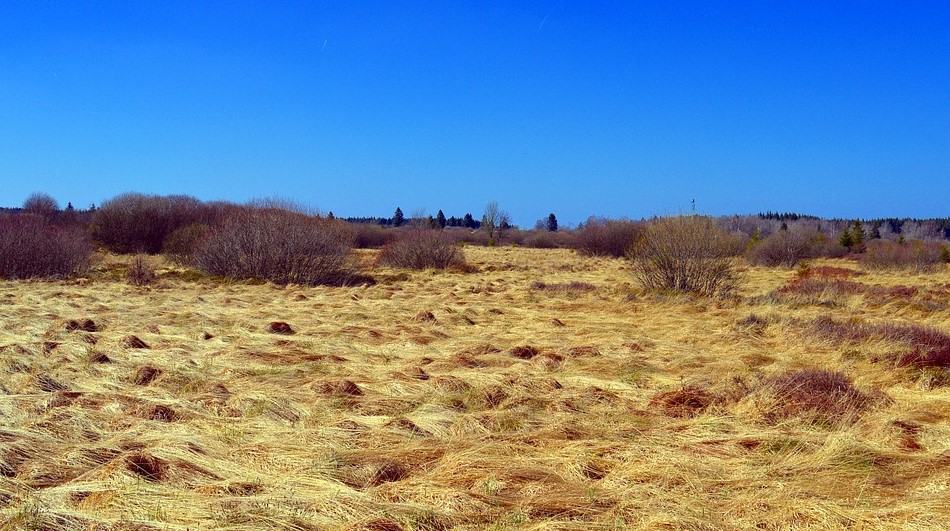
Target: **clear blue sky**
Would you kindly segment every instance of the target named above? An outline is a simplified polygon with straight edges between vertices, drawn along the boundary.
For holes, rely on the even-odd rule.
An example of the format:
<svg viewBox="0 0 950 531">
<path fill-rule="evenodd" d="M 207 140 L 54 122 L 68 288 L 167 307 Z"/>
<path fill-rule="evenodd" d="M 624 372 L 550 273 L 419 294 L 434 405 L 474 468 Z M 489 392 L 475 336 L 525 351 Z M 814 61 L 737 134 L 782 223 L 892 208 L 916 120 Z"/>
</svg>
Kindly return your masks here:
<svg viewBox="0 0 950 531">
<path fill-rule="evenodd" d="M 750 213 L 772 209 L 841 217 L 950 216 L 950 2 L 711 1 L 523 2 L 60 2 L 0 2 L 0 206 L 17 206 L 33 190 L 85 207 L 126 191 L 190 194 L 203 199 L 293 198 L 341 216 L 390 215 L 395 210 L 478 214 L 493 199 L 524 227 L 554 211 L 562 223 L 576 223 L 591 215 L 640 217 L 688 210 L 694 197 L 699 211 L 712 214 Z"/>
</svg>

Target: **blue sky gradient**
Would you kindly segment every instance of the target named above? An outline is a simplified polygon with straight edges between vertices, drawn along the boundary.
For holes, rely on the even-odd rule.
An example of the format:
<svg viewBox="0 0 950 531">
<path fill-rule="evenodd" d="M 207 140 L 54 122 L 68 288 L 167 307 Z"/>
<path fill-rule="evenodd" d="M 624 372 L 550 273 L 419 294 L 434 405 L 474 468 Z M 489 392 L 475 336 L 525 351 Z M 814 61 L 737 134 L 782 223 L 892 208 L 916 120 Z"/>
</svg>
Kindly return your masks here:
<svg viewBox="0 0 950 531">
<path fill-rule="evenodd" d="M 494 199 L 524 227 L 554 211 L 563 224 L 582 221 L 591 215 L 639 217 L 686 211 L 695 197 L 698 211 L 711 214 L 793 211 L 831 217 L 950 216 L 950 4 L 943 2 L 510 2 L 487 6 L 482 2 L 36 2 L 0 2 L 0 205 L 17 206 L 34 190 L 81 207 L 129 191 L 240 201 L 264 197 L 289 197 L 340 216 L 389 216 L 395 210 L 477 214 Z"/>
</svg>

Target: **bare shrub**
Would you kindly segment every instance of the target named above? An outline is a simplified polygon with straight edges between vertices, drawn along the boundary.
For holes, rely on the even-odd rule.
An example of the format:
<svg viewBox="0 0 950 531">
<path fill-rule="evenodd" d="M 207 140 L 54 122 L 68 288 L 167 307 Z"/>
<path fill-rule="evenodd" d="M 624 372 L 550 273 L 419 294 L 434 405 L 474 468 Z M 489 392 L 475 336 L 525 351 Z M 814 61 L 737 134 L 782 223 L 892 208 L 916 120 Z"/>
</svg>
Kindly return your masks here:
<svg viewBox="0 0 950 531">
<path fill-rule="evenodd" d="M 350 254 L 354 233 L 345 222 L 276 209 L 241 208 L 233 211 L 211 229 L 194 254 L 194 265 L 207 273 L 241 279 L 264 279 L 280 284 L 294 283 L 303 285 L 336 284 L 344 281 L 350 266 Z"/>
<path fill-rule="evenodd" d="M 163 242 L 163 253 L 174 263 L 180 265 L 190 265 L 193 260 L 194 254 L 210 229 L 207 225 L 197 223 L 193 223 L 188 225 L 177 228 L 168 235 Z"/>
<path fill-rule="evenodd" d="M 197 223 L 208 222 L 214 211 L 196 199 L 188 196 L 161 196 L 127 193 L 104 202 L 94 215 L 91 226 L 93 237 L 111 251 L 119 253 L 142 253 L 155 254 L 161 251 L 166 238 L 178 228 Z"/>
<path fill-rule="evenodd" d="M 801 260 L 815 256 L 817 252 L 815 234 L 802 230 L 780 230 L 750 248 L 746 254 L 748 261 L 754 265 L 794 267 Z"/>
<path fill-rule="evenodd" d="M 711 218 L 696 216 L 677 216 L 657 219 L 647 227 L 639 244 L 629 253 L 635 277 L 647 290 L 674 290 L 709 296 L 729 294 L 736 288 L 739 280 L 732 258 L 736 250 L 736 240 L 717 226 Z"/>
<path fill-rule="evenodd" d="M 587 256 L 600 256 L 625 257 L 628 252 L 640 239 L 644 235 L 645 223 L 627 220 L 612 220 L 591 218 L 576 230 L 574 248 L 581 254 Z"/>
<path fill-rule="evenodd" d="M 355 247 L 362 249 L 367 248 L 379 248 L 393 240 L 396 236 L 396 232 L 374 223 L 356 223 L 351 225 L 355 232 Z"/>
<path fill-rule="evenodd" d="M 488 246 L 488 237 L 486 233 L 482 231 L 465 228 L 456 228 L 448 229 L 442 231 L 446 239 L 451 242 L 458 244 L 469 244 L 483 246 Z"/>
<path fill-rule="evenodd" d="M 24 202 L 22 208 L 27 213 L 42 217 L 48 221 L 52 220 L 59 210 L 59 203 L 51 196 L 44 193 L 37 192 L 29 195 Z"/>
<path fill-rule="evenodd" d="M 575 248 L 576 244 L 574 232 L 564 231 L 560 231 L 554 232 L 546 230 L 536 230 L 526 233 L 522 240 L 521 245 L 526 247 L 543 249 L 556 248 Z"/>
<path fill-rule="evenodd" d="M 431 229 L 414 228 L 404 233 L 383 247 L 377 259 L 378 264 L 392 267 L 414 269 L 438 269 L 457 268 L 464 269 L 466 265 L 461 250 L 444 236 L 441 230 Z"/>
<path fill-rule="evenodd" d="M 891 269 L 906 270 L 917 272 L 930 272 L 935 270 L 944 263 L 944 246 L 938 243 L 917 241 L 901 243 L 879 240 L 873 240 L 867 244 L 867 252 L 861 256 L 861 264 L 868 269 L 885 270 Z"/>
<path fill-rule="evenodd" d="M 875 401 L 875 397 L 859 390 L 852 384 L 851 380 L 841 373 L 823 370 L 797 370 L 781 374 L 767 381 L 763 390 L 774 397 L 775 401 L 767 416 L 771 420 L 778 420 L 794 416 L 810 416 L 829 422 L 852 421 L 863 412 Z"/>
<path fill-rule="evenodd" d="M 143 286 L 152 284 L 157 279 L 157 275 L 153 266 L 146 255 L 142 254 L 137 254 L 132 259 L 125 275 L 126 279 L 130 284 L 138 286 Z"/>
<path fill-rule="evenodd" d="M 89 268 L 93 249 L 86 234 L 78 229 L 54 227 L 50 225 L 41 218 L 33 215 L 25 214 L 0 219 L 0 277 L 8 279 L 43 278 L 64 278 L 84 273 Z"/>
</svg>

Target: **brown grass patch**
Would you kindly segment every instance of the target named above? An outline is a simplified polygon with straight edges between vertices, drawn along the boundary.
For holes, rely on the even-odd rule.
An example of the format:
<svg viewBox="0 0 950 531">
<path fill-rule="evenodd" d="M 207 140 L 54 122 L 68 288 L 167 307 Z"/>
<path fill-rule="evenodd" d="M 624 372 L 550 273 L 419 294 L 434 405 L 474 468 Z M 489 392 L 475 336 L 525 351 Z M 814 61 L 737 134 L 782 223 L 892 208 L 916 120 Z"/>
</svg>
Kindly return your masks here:
<svg viewBox="0 0 950 531">
<path fill-rule="evenodd" d="M 705 411 L 714 401 L 714 396 L 706 390 L 695 386 L 686 386 L 682 388 L 654 395 L 650 401 L 650 407 L 660 410 L 663 414 L 674 417 L 687 418 L 695 416 Z"/>
<path fill-rule="evenodd" d="M 121 341 L 121 347 L 128 349 L 148 349 L 151 347 L 138 337 L 133 335 L 125 336 Z"/>
<path fill-rule="evenodd" d="M 349 380 L 340 380 L 321 383 L 317 388 L 318 392 L 328 395 L 344 397 L 352 397 L 363 396 L 363 390 L 356 384 Z"/>
<path fill-rule="evenodd" d="M 127 470 L 149 481 L 156 482 L 163 481 L 168 479 L 168 474 L 169 466 L 167 461 L 145 453 L 133 453 L 125 457 L 125 462 Z"/>
<path fill-rule="evenodd" d="M 164 373 L 161 369 L 150 365 L 146 365 L 138 368 L 132 376 L 132 382 L 136 385 L 145 386 L 149 385 L 159 378 Z"/>
<path fill-rule="evenodd" d="M 96 332 L 100 330 L 100 328 L 92 319 L 83 319 L 79 320 L 67 320 L 64 326 L 66 331 L 75 331 Z"/>
<path fill-rule="evenodd" d="M 288 323 L 279 321 L 275 321 L 270 323 L 267 328 L 268 333 L 283 335 L 291 335 L 296 334 L 294 330 Z"/>
</svg>

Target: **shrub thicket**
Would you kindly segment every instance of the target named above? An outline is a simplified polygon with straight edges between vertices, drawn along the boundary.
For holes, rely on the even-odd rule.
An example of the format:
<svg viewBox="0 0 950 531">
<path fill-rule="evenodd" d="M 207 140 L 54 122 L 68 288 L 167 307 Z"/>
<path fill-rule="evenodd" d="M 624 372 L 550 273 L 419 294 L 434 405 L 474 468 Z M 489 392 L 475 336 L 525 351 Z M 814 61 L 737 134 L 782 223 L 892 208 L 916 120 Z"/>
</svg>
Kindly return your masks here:
<svg viewBox="0 0 950 531">
<path fill-rule="evenodd" d="M 735 238 L 718 227 L 711 218 L 696 216 L 677 216 L 657 219 L 648 225 L 642 238 L 629 254 L 633 264 L 634 277 L 648 290 L 673 290 L 705 295 L 727 295 L 737 287 L 738 277 L 732 258 L 736 255 L 741 244 Z"/>
<path fill-rule="evenodd" d="M 938 243 L 917 241 L 899 243 L 895 242 L 879 240 L 873 240 L 867 243 L 866 253 L 861 256 L 860 261 L 863 266 L 870 269 L 896 269 L 923 272 L 933 271 L 945 262 L 947 253 L 945 246 Z"/>
<path fill-rule="evenodd" d="M 25 212 L 39 216 L 48 221 L 52 221 L 54 217 L 59 211 L 59 203 L 51 196 L 42 192 L 31 193 L 24 202 L 22 207 Z"/>
<path fill-rule="evenodd" d="M 355 246 L 358 248 L 379 248 L 394 239 L 397 232 L 374 223 L 354 223 L 352 226 L 355 232 Z"/>
<path fill-rule="evenodd" d="M 224 219 L 212 226 L 194 254 L 193 262 L 196 267 L 210 274 L 242 279 L 264 279 L 280 284 L 296 283 L 305 285 L 334 284 L 344 282 L 350 265 L 350 256 L 354 238 L 352 229 L 343 221 L 310 216 L 300 213 L 276 209 L 238 208 L 229 213 Z"/>
<path fill-rule="evenodd" d="M 51 226 L 43 218 L 28 214 L 0 218 L 0 277 L 8 279 L 41 278 L 63 278 L 84 273 L 89 267 L 93 249 L 86 234 L 76 229 Z"/>
<path fill-rule="evenodd" d="M 627 220 L 609 220 L 592 218 L 577 229 L 575 236 L 575 248 L 580 254 L 588 256 L 601 256 L 624 257 L 644 234 L 644 223 Z"/>
<path fill-rule="evenodd" d="M 749 262 L 756 265 L 794 267 L 799 261 L 816 256 L 818 251 L 818 244 L 815 233 L 811 233 L 805 230 L 780 230 L 755 244 L 747 251 L 746 256 Z"/>
<path fill-rule="evenodd" d="M 193 223 L 176 229 L 169 234 L 165 239 L 163 243 L 163 253 L 173 262 L 179 265 L 188 265 L 192 263 L 194 254 L 209 231 L 209 226 L 197 223 Z"/>
<path fill-rule="evenodd" d="M 383 246 L 377 259 L 378 264 L 391 267 L 415 269 L 433 269 L 464 268 L 466 264 L 461 250 L 448 239 L 442 231 L 435 229 L 416 228 L 402 234 L 394 240 Z"/>
<path fill-rule="evenodd" d="M 178 228 L 197 223 L 209 223 L 216 210 L 194 198 L 186 196 L 161 196 L 127 193 L 104 202 L 94 214 L 91 227 L 93 237 L 111 251 L 119 253 L 135 253 L 142 252 L 153 254 L 161 252 L 166 238 Z"/>
</svg>

